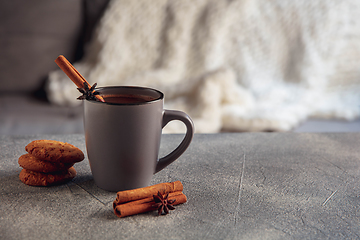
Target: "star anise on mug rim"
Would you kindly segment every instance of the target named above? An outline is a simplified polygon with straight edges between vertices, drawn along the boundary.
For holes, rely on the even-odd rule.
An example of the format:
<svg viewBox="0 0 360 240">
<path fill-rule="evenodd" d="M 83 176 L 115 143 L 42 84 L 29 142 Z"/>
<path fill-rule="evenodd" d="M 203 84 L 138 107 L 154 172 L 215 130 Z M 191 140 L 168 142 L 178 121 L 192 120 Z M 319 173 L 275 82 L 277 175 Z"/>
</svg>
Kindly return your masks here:
<svg viewBox="0 0 360 240">
<path fill-rule="evenodd" d="M 162 215 L 163 214 L 165 215 L 169 213 L 169 210 L 174 210 L 175 208 L 172 204 L 177 200 L 175 199 L 168 199 L 169 193 L 167 193 L 164 197 L 159 191 L 158 194 L 153 196 L 155 203 L 154 207 L 157 207 L 158 211 L 158 215 Z"/>
<path fill-rule="evenodd" d="M 81 100 L 85 100 L 83 99 L 89 100 L 93 100 L 97 101 L 96 95 L 99 95 L 99 92 L 93 90 L 96 88 L 97 84 L 98 83 L 94 83 L 91 87 L 90 90 L 88 85 L 85 81 L 83 84 L 83 88 L 77 88 L 83 95 L 80 96 L 76 99 Z"/>
</svg>

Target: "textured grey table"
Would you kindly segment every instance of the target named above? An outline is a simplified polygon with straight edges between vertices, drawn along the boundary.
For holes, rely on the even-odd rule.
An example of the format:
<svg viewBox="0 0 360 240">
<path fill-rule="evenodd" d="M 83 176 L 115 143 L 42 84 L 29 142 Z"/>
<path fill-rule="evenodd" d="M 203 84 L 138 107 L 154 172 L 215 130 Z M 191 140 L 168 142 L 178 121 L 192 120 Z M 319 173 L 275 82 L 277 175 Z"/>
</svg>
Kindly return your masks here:
<svg viewBox="0 0 360 240">
<path fill-rule="evenodd" d="M 303 133 L 245 133 L 225 134 L 196 135 L 190 147 L 182 157 L 165 169 L 154 176 L 152 184 L 178 180 L 182 181 L 189 202 L 178 206 L 166 216 L 157 216 L 156 211 L 125 218 L 116 218 L 111 207 L 117 193 L 103 191 L 94 184 L 87 159 L 75 165 L 79 175 L 69 184 L 48 188 L 26 186 L 18 178 L 20 168 L 17 162 L 18 157 L 25 153 L 24 146 L 31 141 L 37 139 L 52 139 L 71 143 L 85 151 L 84 135 L 0 136 L 0 239 L 7 239 L 252 239 L 360 239 L 360 133 L 307 134 Z M 165 154 L 181 141 L 182 135 L 164 135 L 162 142 L 161 153 Z"/>
</svg>

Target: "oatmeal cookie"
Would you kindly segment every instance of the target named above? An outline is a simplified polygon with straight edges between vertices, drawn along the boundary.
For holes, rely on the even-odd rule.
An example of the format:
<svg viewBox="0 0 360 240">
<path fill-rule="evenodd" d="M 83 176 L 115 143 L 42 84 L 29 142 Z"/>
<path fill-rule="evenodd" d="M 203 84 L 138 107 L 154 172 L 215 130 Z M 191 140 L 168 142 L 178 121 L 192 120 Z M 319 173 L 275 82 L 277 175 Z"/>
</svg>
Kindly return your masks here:
<svg viewBox="0 0 360 240">
<path fill-rule="evenodd" d="M 68 143 L 61 142 L 52 140 L 35 140 L 28 144 L 25 148 L 26 151 L 37 158 L 44 161 L 48 161 L 60 163 L 74 163 L 82 161 L 84 159 L 84 155 L 82 151 L 78 148 Z"/>
<path fill-rule="evenodd" d="M 19 165 L 25 169 L 33 171 L 47 173 L 52 172 L 56 172 L 66 170 L 73 166 L 75 164 L 73 163 L 63 163 L 59 162 L 59 163 L 41 160 L 32 155 L 28 153 L 23 155 L 19 157 L 18 161 Z"/>
<path fill-rule="evenodd" d="M 76 171 L 74 167 L 72 167 L 67 170 L 61 171 L 62 172 L 44 173 L 32 171 L 23 168 L 19 175 L 19 179 L 24 183 L 31 186 L 48 186 L 61 184 L 69 181 L 73 179 L 76 175 Z"/>
</svg>

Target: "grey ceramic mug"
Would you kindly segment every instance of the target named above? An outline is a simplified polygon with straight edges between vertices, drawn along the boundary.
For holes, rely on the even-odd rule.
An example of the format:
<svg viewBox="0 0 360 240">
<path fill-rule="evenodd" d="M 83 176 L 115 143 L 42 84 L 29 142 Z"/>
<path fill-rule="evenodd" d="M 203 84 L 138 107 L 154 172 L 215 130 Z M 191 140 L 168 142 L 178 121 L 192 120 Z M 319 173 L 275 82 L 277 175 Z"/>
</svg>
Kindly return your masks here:
<svg viewBox="0 0 360 240">
<path fill-rule="evenodd" d="M 154 174 L 158 172 L 170 164 L 183 154 L 189 145 L 193 137 L 194 128 L 193 123 L 189 116 L 183 112 L 163 109 L 164 94 L 157 90 L 148 88 L 138 87 L 104 87 L 95 89 L 103 96 L 118 95 L 136 95 L 147 96 L 151 100 L 138 103 L 106 103 L 88 100 L 84 101 L 84 122 L 86 146 L 92 174 L 95 182 L 100 188 L 110 191 L 120 191 L 148 186 Z M 185 125 L 187 130 L 184 138 L 178 147 L 166 156 L 158 159 L 162 129 L 166 124 L 173 120 L 181 120 Z"/>
</svg>

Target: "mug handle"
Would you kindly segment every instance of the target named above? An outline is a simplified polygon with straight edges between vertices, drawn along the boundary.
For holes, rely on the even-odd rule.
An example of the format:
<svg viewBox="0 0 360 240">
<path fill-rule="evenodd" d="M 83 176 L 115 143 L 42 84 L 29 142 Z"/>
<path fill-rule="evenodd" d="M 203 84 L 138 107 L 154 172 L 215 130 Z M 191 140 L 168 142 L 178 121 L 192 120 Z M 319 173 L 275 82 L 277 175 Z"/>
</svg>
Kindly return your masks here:
<svg viewBox="0 0 360 240">
<path fill-rule="evenodd" d="M 186 133 L 184 138 L 180 144 L 177 148 L 167 155 L 159 159 L 156 166 L 155 173 L 159 172 L 173 162 L 183 154 L 190 144 L 192 140 L 194 133 L 194 125 L 190 117 L 186 114 L 184 112 L 172 110 L 164 110 L 162 122 L 162 128 L 164 128 L 170 121 L 174 120 L 178 120 L 182 121 L 185 125 L 187 129 Z"/>
</svg>

